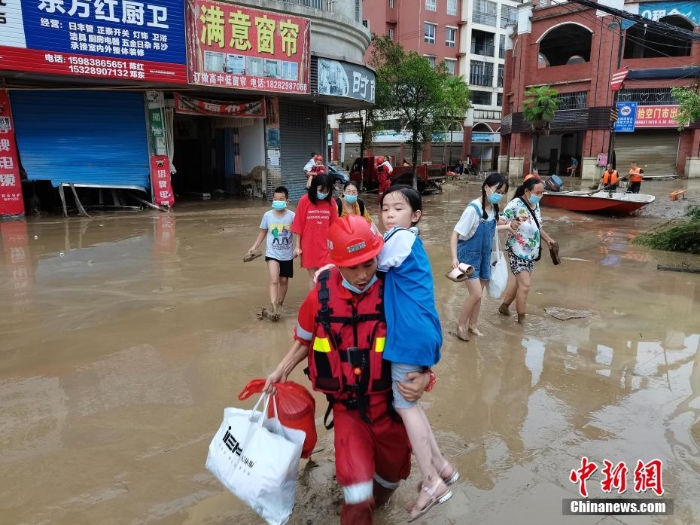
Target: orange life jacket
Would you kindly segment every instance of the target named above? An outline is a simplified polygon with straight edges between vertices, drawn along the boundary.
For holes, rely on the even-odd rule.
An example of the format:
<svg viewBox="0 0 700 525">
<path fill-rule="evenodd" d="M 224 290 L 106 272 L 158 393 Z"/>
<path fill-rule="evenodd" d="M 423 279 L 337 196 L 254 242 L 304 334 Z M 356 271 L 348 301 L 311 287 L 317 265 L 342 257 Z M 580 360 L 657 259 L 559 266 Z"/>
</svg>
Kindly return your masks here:
<svg viewBox="0 0 700 525">
<path fill-rule="evenodd" d="M 360 410 L 369 403 L 367 395 L 390 392 L 392 386 L 390 362 L 382 359 L 386 336 L 386 324 L 384 312 L 382 279 L 363 294 L 349 300 L 340 298 L 333 290 L 342 285 L 342 277 L 336 268 L 322 273 L 319 277 L 318 299 L 321 307 L 315 320 L 315 332 L 309 347 L 309 374 L 313 389 L 327 394 L 329 401 L 355 402 Z"/>
<path fill-rule="evenodd" d="M 615 169 L 611 173 L 606 170 L 604 173 L 603 178 L 603 184 L 605 185 L 614 184 L 612 185 L 617 184 L 618 180 L 618 173 Z"/>
<path fill-rule="evenodd" d="M 630 168 L 629 173 L 630 177 L 629 178 L 630 182 L 641 182 L 642 180 L 642 176 L 640 170 L 640 168 Z"/>
</svg>

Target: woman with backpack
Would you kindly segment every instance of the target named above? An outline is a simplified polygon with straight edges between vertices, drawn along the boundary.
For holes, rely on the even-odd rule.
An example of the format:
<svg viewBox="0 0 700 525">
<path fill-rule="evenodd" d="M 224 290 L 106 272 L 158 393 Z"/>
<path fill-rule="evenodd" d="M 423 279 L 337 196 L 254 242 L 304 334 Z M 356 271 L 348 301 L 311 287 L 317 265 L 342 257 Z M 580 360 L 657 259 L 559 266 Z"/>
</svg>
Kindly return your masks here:
<svg viewBox="0 0 700 525">
<path fill-rule="evenodd" d="M 371 216 L 366 208 L 364 201 L 357 196 L 359 194 L 357 185 L 354 182 L 350 181 L 345 183 L 343 193 L 340 198 L 336 198 L 336 202 L 338 209 L 338 217 L 343 217 L 347 215 L 358 215 L 364 217 L 369 223 L 373 231 L 377 232 Z"/>
</svg>

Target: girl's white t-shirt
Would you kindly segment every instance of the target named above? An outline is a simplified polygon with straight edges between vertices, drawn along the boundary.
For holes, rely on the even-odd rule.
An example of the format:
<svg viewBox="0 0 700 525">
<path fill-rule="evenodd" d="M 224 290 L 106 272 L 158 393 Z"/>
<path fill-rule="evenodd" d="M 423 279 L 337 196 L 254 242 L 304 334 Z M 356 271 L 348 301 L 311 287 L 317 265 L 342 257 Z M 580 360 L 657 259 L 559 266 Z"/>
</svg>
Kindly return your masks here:
<svg viewBox="0 0 700 525">
<path fill-rule="evenodd" d="M 454 229 L 459 235 L 459 240 L 468 240 L 473 236 L 478 228 L 479 223 L 482 218 L 482 213 L 481 198 L 472 201 L 467 205 Z M 494 220 L 495 218 L 493 206 L 489 212 L 487 209 L 487 220 Z M 471 206 L 472 203 L 476 205 L 481 212 L 477 213 L 473 206 Z"/>
</svg>

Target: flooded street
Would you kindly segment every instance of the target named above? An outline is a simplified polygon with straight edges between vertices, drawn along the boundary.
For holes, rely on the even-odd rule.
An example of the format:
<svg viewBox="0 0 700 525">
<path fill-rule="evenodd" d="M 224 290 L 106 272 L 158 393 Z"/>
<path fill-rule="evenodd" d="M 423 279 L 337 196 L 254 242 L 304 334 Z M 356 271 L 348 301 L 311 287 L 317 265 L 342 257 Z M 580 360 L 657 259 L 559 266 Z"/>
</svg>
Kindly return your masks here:
<svg viewBox="0 0 700 525">
<path fill-rule="evenodd" d="M 306 274 L 297 264 L 281 322 L 258 321 L 257 315 L 267 304 L 267 272 L 262 257 L 244 265 L 241 258 L 254 241 L 266 204 L 247 200 L 178 205 L 171 215 L 154 212 L 62 219 L 31 219 L 26 223 L 0 223 L 0 511 L 0 523 L 10 525 L 261 524 L 262 520 L 224 489 L 204 467 L 208 448 L 226 406 L 252 407 L 254 400 L 239 402 L 235 397 L 249 379 L 266 377 L 289 347 L 297 309 L 308 290 Z M 478 327 L 485 334 L 466 343 L 451 335 L 467 289 L 442 277 L 450 266 L 448 238 L 468 199 L 477 197 L 480 186 L 471 183 L 425 198 L 421 233 L 432 263 L 445 340 L 436 389 L 424 397 L 424 405 L 443 451 L 462 472 L 451 501 L 434 509 L 416 523 L 455 524 L 700 524 L 700 275 L 657 271 L 657 264 L 700 264 L 700 256 L 659 252 L 631 244 L 632 237 L 664 221 L 658 216 L 607 218 L 543 208 L 544 228 L 559 244 L 563 263 L 555 267 L 545 252 L 534 273 L 525 326 L 497 313 L 498 301 L 485 298 Z M 569 480 L 570 470 L 580 468 L 583 455 L 600 466 L 587 483 L 590 497 L 601 496 L 603 459 L 627 464 L 627 491 L 623 497 L 634 497 L 634 471 L 637 461 L 663 460 L 663 497 L 674 500 L 674 516 L 562 516 L 562 498 L 578 498 L 578 486 Z M 319 425 L 319 452 L 302 463 L 292 524 L 337 524 L 341 494 L 334 481 L 332 436 Z M 414 496 L 419 471 L 414 463 L 413 474 L 376 520 L 379 525 L 404 523 L 406 503 Z M 664 207 L 675 181 L 643 184 Z M 586 318 L 559 321 L 543 309 L 562 308 L 591 312 Z M 290 378 L 308 387 L 300 365 Z M 377 221 L 376 196 L 367 196 L 368 207 Z M 316 395 L 318 418 L 325 412 L 326 400 Z M 651 490 L 643 497 L 658 498 Z"/>
</svg>

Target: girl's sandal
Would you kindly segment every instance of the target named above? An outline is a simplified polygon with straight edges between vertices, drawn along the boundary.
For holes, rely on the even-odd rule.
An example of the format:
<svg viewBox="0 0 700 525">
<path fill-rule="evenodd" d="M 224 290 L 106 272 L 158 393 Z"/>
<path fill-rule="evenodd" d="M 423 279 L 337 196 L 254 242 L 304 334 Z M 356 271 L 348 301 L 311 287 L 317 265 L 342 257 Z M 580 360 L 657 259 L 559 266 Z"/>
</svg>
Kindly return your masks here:
<svg viewBox="0 0 700 525">
<path fill-rule="evenodd" d="M 471 333 L 477 336 L 482 336 L 485 335 L 481 332 L 475 327 L 469 327 L 468 330 Z"/>
<path fill-rule="evenodd" d="M 426 514 L 435 505 L 444 503 L 452 497 L 452 493 L 441 478 L 433 487 L 429 487 L 424 484 L 421 485 L 421 494 L 411 510 L 409 512 L 409 516 L 408 523 L 412 522 Z M 421 497 L 425 494 L 427 494 L 428 498 L 424 503 L 422 507 L 419 507 L 421 501 Z M 443 490 L 440 490 L 441 486 Z"/>
<path fill-rule="evenodd" d="M 460 476 L 458 470 L 449 463 L 446 463 L 444 467 L 438 472 L 440 476 L 446 485 L 451 485 L 455 483 L 459 480 Z M 451 474 L 445 474 L 445 470 L 451 469 Z"/>
</svg>

